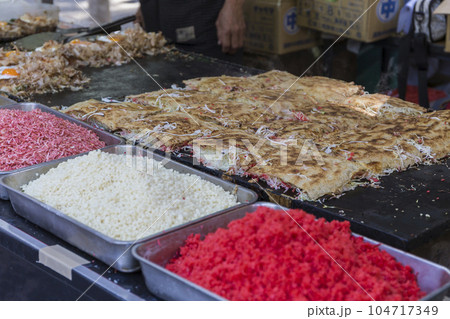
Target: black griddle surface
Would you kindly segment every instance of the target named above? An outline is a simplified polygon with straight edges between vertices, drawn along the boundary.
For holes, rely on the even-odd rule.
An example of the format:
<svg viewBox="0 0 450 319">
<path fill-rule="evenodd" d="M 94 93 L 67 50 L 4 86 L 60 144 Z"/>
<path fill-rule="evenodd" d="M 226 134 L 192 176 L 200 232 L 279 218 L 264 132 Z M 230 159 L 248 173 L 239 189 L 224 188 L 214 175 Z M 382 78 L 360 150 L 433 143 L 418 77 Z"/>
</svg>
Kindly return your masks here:
<svg viewBox="0 0 450 319">
<path fill-rule="evenodd" d="M 323 204 L 316 203 L 312 204 L 321 210 L 323 217 L 335 219 L 349 220 L 352 224 L 353 231 L 405 250 L 411 250 L 432 239 L 438 237 L 450 228 L 450 159 L 441 164 L 429 166 L 422 165 L 403 172 L 395 173 L 381 178 L 380 188 L 360 187 L 346 193 L 341 198 L 325 200 Z M 293 206 L 300 206 L 300 203 L 293 202 Z"/>
<path fill-rule="evenodd" d="M 98 68 L 86 68 L 82 69 L 83 73 L 87 75 L 91 80 L 88 87 L 79 91 L 65 91 L 58 93 L 33 96 L 30 100 L 50 106 L 62 105 L 67 106 L 90 99 L 100 99 L 106 97 L 110 97 L 118 99 L 122 99 L 127 95 L 139 94 L 146 92 L 169 88 L 174 84 L 184 87 L 182 80 L 205 76 L 216 76 L 224 74 L 234 76 L 248 76 L 263 72 L 262 71 L 215 59 L 196 54 L 174 51 L 166 55 L 150 56 L 134 60 L 138 63 L 132 62 L 119 66 L 113 66 Z"/>
</svg>

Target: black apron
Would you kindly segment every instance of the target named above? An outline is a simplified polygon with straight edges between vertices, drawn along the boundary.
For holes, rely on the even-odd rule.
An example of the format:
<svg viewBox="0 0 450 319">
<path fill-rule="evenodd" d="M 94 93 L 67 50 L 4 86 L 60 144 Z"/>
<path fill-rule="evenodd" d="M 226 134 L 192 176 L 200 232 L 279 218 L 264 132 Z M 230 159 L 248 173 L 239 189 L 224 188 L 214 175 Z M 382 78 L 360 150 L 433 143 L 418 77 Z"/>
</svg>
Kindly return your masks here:
<svg viewBox="0 0 450 319">
<path fill-rule="evenodd" d="M 215 25 L 218 15 L 224 3 L 224 0 L 140 0 L 141 4 L 141 9 L 144 19 L 145 26 L 147 32 L 151 32 L 162 31 L 165 37 L 173 41 L 178 48 L 189 51 L 193 51 L 214 57 L 238 62 L 240 55 L 227 55 L 222 53 L 221 48 L 218 44 L 217 31 Z"/>
</svg>

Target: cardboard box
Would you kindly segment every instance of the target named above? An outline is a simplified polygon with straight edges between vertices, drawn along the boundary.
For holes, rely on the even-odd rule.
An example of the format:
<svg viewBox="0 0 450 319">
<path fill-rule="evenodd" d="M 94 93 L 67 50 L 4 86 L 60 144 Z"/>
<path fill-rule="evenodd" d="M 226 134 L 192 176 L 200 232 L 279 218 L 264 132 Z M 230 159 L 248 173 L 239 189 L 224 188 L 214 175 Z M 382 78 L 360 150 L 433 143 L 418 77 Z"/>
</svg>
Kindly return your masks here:
<svg viewBox="0 0 450 319">
<path fill-rule="evenodd" d="M 310 48 L 318 44 L 316 42 L 317 36 L 315 31 L 300 28 L 297 24 L 297 9 L 295 0 L 246 0 L 244 4 L 244 12 L 247 26 L 244 50 L 251 52 L 275 54 L 283 54 Z"/>
<path fill-rule="evenodd" d="M 433 14 L 443 14 L 447 15 L 447 29 L 446 36 L 444 52 L 450 52 L 450 0 L 444 0 L 438 7 L 434 12 Z"/>
<path fill-rule="evenodd" d="M 340 36 L 351 26 L 351 28 L 342 36 L 349 38 L 365 42 L 371 42 L 383 39 L 395 34 L 400 10 L 404 4 L 404 0 L 379 0 L 374 2 L 374 0 L 298 0 L 298 22 L 300 26 L 311 28 Z"/>
</svg>

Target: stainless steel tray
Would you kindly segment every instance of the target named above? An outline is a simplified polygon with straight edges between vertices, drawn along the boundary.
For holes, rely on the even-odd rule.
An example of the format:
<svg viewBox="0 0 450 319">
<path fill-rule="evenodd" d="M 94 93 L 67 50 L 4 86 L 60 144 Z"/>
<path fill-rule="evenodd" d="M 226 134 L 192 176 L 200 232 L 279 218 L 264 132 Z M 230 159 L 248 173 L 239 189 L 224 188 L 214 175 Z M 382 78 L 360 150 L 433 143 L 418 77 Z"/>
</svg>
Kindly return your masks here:
<svg viewBox="0 0 450 319">
<path fill-rule="evenodd" d="M 282 209 L 277 204 L 259 202 L 252 205 L 231 210 L 214 218 L 193 224 L 171 233 L 162 235 L 139 245 L 133 247 L 133 255 L 140 261 L 147 288 L 153 293 L 164 300 L 225 300 L 223 298 L 206 289 L 199 286 L 165 269 L 165 265 L 172 259 L 190 234 L 197 233 L 203 236 L 220 228 L 224 228 L 233 220 L 240 219 L 250 212 L 254 212 L 260 206 L 276 209 Z M 380 244 L 379 249 L 389 252 L 398 262 L 412 267 L 417 276 L 419 287 L 428 294 L 422 300 L 435 300 L 442 299 L 445 293 L 450 287 L 450 271 L 444 267 L 386 245 Z M 379 244 L 378 242 L 362 237 L 367 241 L 374 244 Z"/>
<path fill-rule="evenodd" d="M 95 132 L 101 141 L 105 142 L 106 146 L 110 146 L 122 144 L 124 142 L 121 138 L 114 135 L 93 127 L 86 123 L 73 118 L 65 114 L 43 105 L 36 103 L 16 103 L 14 104 L 0 106 L 0 109 L 9 109 L 27 111 L 31 111 L 37 109 L 39 109 L 44 112 L 50 113 L 58 117 L 78 125 Z M 30 166 L 10 171 L 0 171 L 0 178 L 5 175 L 13 173 L 22 171 L 31 167 L 34 167 L 35 165 Z M 0 200 L 9 200 L 8 195 L 5 189 L 0 185 Z M 46 163 L 50 163 L 50 161 Z"/>
<path fill-rule="evenodd" d="M 8 105 L 16 103 L 15 101 L 11 100 L 6 97 L 5 97 L 0 94 L 0 106 Z"/>
<path fill-rule="evenodd" d="M 133 272 L 140 268 L 138 261 L 133 258 L 131 251 L 131 246 L 159 236 L 167 232 L 172 232 L 192 223 L 187 223 L 147 237 L 136 241 L 123 241 L 114 239 L 95 230 L 32 197 L 27 195 L 21 191 L 20 187 L 36 179 L 39 175 L 44 174 L 60 163 L 79 156 L 75 155 L 71 157 L 41 164 L 23 171 L 8 175 L 0 179 L 0 184 L 6 188 L 10 197 L 11 203 L 16 213 L 52 233 L 71 244 L 95 257 L 116 269 L 123 272 Z M 257 195 L 252 191 L 236 185 L 186 166 L 174 161 L 167 159 L 166 167 L 183 173 L 187 173 L 198 176 L 217 185 L 230 192 L 236 190 L 237 199 L 241 204 L 234 207 L 242 207 L 257 200 Z M 150 156 L 158 162 L 166 158 L 138 147 L 126 145 L 106 147 L 101 151 L 114 154 L 133 154 L 139 156 Z M 194 222 L 209 219 L 233 208 L 229 208 L 198 219 Z"/>
</svg>

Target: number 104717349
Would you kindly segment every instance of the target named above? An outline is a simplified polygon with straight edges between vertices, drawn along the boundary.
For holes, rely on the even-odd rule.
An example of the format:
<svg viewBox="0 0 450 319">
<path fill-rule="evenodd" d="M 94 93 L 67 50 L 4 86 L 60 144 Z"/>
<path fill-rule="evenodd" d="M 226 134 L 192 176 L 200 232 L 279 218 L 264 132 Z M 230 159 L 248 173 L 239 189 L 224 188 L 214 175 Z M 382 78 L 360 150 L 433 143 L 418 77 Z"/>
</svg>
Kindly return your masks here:
<svg viewBox="0 0 450 319">
<path fill-rule="evenodd" d="M 395 316 L 436 316 L 438 313 L 438 306 L 426 306 L 414 305 L 408 306 L 404 305 L 398 306 L 375 306 L 369 305 L 369 315 L 372 316 L 388 315 Z"/>
</svg>

